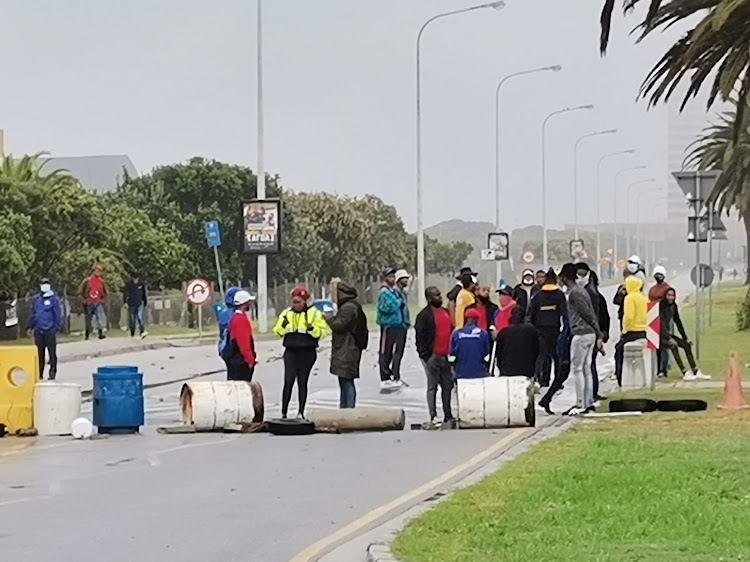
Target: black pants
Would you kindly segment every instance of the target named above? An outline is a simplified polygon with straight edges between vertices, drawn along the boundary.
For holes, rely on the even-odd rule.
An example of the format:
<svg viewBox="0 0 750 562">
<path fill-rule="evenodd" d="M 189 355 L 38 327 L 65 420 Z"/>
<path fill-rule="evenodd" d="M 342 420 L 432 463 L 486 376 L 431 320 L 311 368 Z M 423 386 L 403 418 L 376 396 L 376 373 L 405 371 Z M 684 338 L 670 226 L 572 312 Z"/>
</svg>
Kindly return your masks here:
<svg viewBox="0 0 750 562">
<path fill-rule="evenodd" d="M 552 367 L 553 361 L 558 371 L 557 340 L 559 336 L 559 330 L 555 328 L 537 328 L 537 333 L 539 340 L 539 353 L 536 364 L 536 378 L 541 387 L 550 385 Z"/>
<path fill-rule="evenodd" d="M 308 393 L 308 382 L 311 371 L 315 363 L 317 356 L 317 349 L 312 348 L 286 348 L 283 355 L 284 371 L 284 382 L 282 394 L 282 416 L 286 418 L 295 381 L 297 382 L 299 407 L 299 414 L 303 417 Z"/>
<path fill-rule="evenodd" d="M 677 347 L 670 347 L 679 369 L 684 374 L 686 371 L 685 367 L 680 355 L 679 350 L 681 349 L 685 352 L 691 371 L 697 371 L 697 366 L 692 351 L 691 347 L 686 340 L 683 339 L 676 336 L 672 336 L 672 339 L 677 343 Z"/>
<path fill-rule="evenodd" d="M 619 386 L 622 386 L 622 374 L 624 359 L 624 344 L 646 338 L 646 332 L 629 332 L 622 335 L 621 338 L 615 346 L 615 372 L 617 380 Z"/>
<path fill-rule="evenodd" d="M 595 401 L 599 396 L 599 380 L 597 368 L 597 359 L 599 352 L 595 345 L 592 356 L 591 372 L 592 374 L 592 382 L 593 396 Z"/>
<path fill-rule="evenodd" d="M 57 373 L 56 333 L 46 333 L 34 332 L 34 339 L 38 351 L 39 371 L 39 378 L 43 378 L 45 367 L 45 352 L 48 352 L 50 368 L 49 375 L 49 380 L 54 380 Z"/>
<path fill-rule="evenodd" d="M 254 367 L 243 362 L 238 364 L 227 364 L 227 381 L 242 381 L 251 382 L 254 374 Z"/>
<path fill-rule="evenodd" d="M 392 380 L 400 380 L 400 368 L 405 348 L 407 336 L 407 327 L 389 327 L 387 328 L 381 328 L 381 335 L 379 361 L 381 381 Z"/>
<path fill-rule="evenodd" d="M 540 399 L 539 403 L 549 405 L 557 392 L 561 390 L 570 373 L 570 359 L 560 359 L 555 363 L 556 367 L 555 377 L 545 395 Z"/>
<path fill-rule="evenodd" d="M 454 382 L 450 364 L 446 356 L 437 355 L 433 354 L 427 361 L 423 362 L 427 378 L 427 402 L 431 421 L 437 417 L 437 409 L 436 405 L 437 389 L 440 385 L 444 420 L 447 421 L 453 418 L 451 407 L 451 395 Z"/>
</svg>

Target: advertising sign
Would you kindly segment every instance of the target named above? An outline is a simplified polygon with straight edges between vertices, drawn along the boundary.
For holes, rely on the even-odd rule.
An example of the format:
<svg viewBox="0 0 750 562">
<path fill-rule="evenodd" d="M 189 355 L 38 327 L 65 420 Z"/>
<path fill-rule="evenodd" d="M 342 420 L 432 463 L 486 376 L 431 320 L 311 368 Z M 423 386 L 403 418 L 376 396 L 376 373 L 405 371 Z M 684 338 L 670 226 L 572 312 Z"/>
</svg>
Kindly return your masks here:
<svg viewBox="0 0 750 562">
<path fill-rule="evenodd" d="M 242 203 L 243 245 L 243 253 L 248 254 L 278 254 L 281 250 L 281 204 L 279 199 L 248 200 Z"/>
<path fill-rule="evenodd" d="M 496 233 L 490 233 L 488 236 L 488 249 L 494 253 L 492 259 L 497 261 L 509 259 L 509 235 L 504 232 L 500 232 Z"/>
</svg>

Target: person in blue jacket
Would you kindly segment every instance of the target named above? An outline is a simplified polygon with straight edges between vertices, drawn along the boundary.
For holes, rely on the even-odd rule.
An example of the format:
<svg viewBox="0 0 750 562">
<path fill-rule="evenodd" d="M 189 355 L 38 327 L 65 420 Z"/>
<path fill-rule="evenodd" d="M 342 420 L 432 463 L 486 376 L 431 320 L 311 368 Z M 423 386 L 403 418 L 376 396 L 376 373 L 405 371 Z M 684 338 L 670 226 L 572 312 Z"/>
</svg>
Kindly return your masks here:
<svg viewBox="0 0 750 562">
<path fill-rule="evenodd" d="M 226 290 L 225 303 L 218 303 L 214 305 L 214 311 L 219 327 L 219 337 L 218 348 L 219 356 L 223 358 L 223 353 L 228 343 L 228 327 L 235 309 L 234 302 L 234 296 L 241 289 L 238 287 L 231 287 Z"/>
<path fill-rule="evenodd" d="M 456 329 L 451 336 L 450 349 L 448 360 L 453 366 L 455 380 L 487 377 L 489 366 L 491 350 L 491 339 L 488 332 L 478 327 L 477 323 L 480 317 L 480 311 L 470 307 L 465 313 L 466 323 L 463 328 Z"/>
<path fill-rule="evenodd" d="M 392 268 L 388 268 L 383 271 L 384 282 L 379 291 L 377 306 L 377 323 L 381 330 L 379 361 L 381 384 L 381 393 L 400 388 L 404 384 L 401 379 L 400 369 L 405 349 L 409 324 L 408 305 L 404 289 L 409 282 L 409 274 L 404 270 L 396 270 Z"/>
<path fill-rule="evenodd" d="M 31 311 L 27 328 L 28 333 L 32 334 L 38 351 L 39 369 L 39 378 L 43 379 L 47 352 L 49 355 L 49 381 L 55 380 L 57 373 L 56 335 L 61 331 L 63 324 L 63 310 L 61 301 L 51 287 L 49 280 L 45 278 L 40 282 L 40 292 L 33 297 Z"/>
</svg>

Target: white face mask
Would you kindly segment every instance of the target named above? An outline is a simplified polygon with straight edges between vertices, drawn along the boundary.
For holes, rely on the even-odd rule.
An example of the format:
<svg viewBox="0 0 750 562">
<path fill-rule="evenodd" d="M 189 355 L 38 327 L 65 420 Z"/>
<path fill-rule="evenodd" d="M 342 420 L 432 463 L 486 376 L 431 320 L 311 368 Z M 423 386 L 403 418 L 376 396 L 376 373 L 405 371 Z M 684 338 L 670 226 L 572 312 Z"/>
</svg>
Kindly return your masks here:
<svg viewBox="0 0 750 562">
<path fill-rule="evenodd" d="M 41 292 L 47 294 L 45 293 L 49 293 L 51 290 L 51 285 L 49 284 L 41 284 L 40 287 Z"/>
<path fill-rule="evenodd" d="M 584 288 L 589 282 L 589 276 L 588 274 L 583 277 L 577 277 L 576 282 L 579 287 Z"/>
<path fill-rule="evenodd" d="M 638 264 L 632 263 L 628 263 L 627 266 L 628 271 L 633 274 L 637 273 L 637 272 L 639 268 Z"/>
</svg>

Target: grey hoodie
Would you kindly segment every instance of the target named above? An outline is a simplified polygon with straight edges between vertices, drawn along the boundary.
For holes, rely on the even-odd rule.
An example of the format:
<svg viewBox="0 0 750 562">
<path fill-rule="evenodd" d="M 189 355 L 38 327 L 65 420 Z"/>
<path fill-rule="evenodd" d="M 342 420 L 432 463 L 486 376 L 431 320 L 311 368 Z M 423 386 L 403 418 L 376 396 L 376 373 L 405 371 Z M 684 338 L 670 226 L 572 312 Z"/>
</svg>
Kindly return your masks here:
<svg viewBox="0 0 750 562">
<path fill-rule="evenodd" d="M 601 335 L 598 318 L 594 311 L 590 296 L 587 290 L 576 285 L 568 291 L 568 311 L 571 334 L 574 336 L 578 335 L 595 334 L 597 339 L 601 339 Z"/>
</svg>

